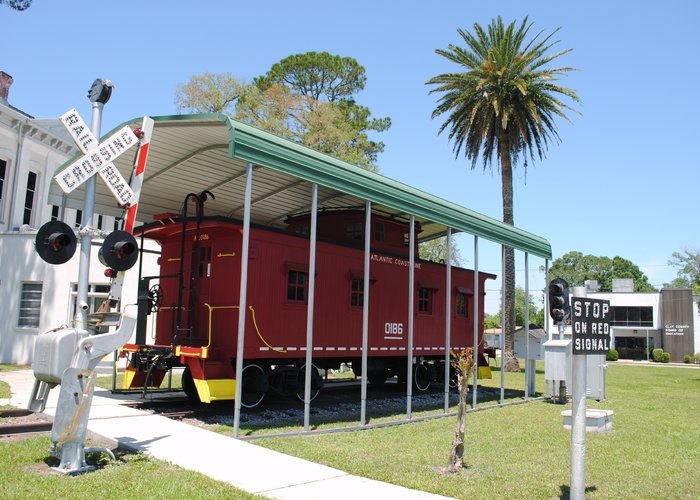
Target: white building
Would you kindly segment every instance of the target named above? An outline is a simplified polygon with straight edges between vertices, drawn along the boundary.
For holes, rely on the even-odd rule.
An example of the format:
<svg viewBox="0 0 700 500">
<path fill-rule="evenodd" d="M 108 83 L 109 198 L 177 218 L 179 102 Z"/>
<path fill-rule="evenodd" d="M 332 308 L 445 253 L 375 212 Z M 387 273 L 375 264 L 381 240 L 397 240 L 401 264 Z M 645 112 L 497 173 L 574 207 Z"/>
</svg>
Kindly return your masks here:
<svg viewBox="0 0 700 500">
<path fill-rule="evenodd" d="M 80 228 L 83 211 L 47 204 L 48 192 L 55 170 L 79 151 L 57 118 L 37 119 L 10 105 L 7 98 L 14 79 L 0 70 L 0 318 L 0 363 L 28 364 L 33 361 L 34 342 L 38 334 L 61 326 L 73 324 L 78 271 L 79 250 L 68 263 L 55 266 L 44 262 L 35 251 L 34 244 L 38 227 L 51 220 L 61 220 L 74 227 Z M 94 241 L 91 256 L 91 267 L 89 291 L 91 308 L 96 308 L 109 293 L 109 279 L 103 275 L 104 267 L 96 260 L 101 241 Z M 124 303 L 136 303 L 137 273 L 133 270 L 125 274 Z M 113 217 L 94 214 L 93 225 L 106 231 L 116 230 L 121 222 Z"/>
</svg>

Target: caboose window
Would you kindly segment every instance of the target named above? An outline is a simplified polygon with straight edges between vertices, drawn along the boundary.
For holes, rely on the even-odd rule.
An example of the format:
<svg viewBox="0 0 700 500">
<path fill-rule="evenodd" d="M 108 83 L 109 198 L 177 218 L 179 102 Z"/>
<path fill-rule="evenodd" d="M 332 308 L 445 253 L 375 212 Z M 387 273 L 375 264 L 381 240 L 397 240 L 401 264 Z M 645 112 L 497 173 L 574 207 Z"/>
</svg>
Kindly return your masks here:
<svg viewBox="0 0 700 500">
<path fill-rule="evenodd" d="M 362 239 L 362 222 L 355 222 L 347 225 L 346 228 L 346 239 L 351 240 L 357 240 Z"/>
<path fill-rule="evenodd" d="M 363 307 L 364 301 L 364 279 L 353 278 L 351 282 L 351 306 L 356 307 Z"/>
<path fill-rule="evenodd" d="M 429 288 L 419 288 L 418 295 L 418 310 L 420 313 L 431 314 L 432 312 L 432 294 L 433 290 Z"/>
<path fill-rule="evenodd" d="M 457 293 L 455 303 L 455 312 L 456 316 L 461 317 L 468 317 L 467 298 L 466 294 L 461 293 Z"/>
<path fill-rule="evenodd" d="M 375 240 L 385 242 L 386 240 L 387 234 L 386 229 L 386 225 L 381 223 L 377 223 L 374 230 L 375 236 Z"/>
<path fill-rule="evenodd" d="M 305 303 L 307 294 L 308 273 L 306 272 L 294 270 L 288 270 L 287 297 L 288 302 L 298 302 Z"/>
</svg>

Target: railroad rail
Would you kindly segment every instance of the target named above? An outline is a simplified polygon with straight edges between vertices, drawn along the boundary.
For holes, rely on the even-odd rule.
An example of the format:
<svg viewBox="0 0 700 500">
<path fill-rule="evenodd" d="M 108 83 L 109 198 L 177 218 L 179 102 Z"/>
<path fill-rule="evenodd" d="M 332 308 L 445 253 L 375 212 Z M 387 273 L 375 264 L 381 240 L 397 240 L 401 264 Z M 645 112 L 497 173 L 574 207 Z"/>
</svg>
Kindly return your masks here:
<svg viewBox="0 0 700 500">
<path fill-rule="evenodd" d="M 7 436 L 19 434 L 25 434 L 46 432 L 51 431 L 53 423 L 47 420 L 48 421 L 24 421 L 8 423 L 0 423 L 0 436 Z M 25 409 L 12 409 L 8 410 L 0 410 L 0 418 L 18 418 L 27 417 L 33 414 L 33 413 Z"/>
</svg>

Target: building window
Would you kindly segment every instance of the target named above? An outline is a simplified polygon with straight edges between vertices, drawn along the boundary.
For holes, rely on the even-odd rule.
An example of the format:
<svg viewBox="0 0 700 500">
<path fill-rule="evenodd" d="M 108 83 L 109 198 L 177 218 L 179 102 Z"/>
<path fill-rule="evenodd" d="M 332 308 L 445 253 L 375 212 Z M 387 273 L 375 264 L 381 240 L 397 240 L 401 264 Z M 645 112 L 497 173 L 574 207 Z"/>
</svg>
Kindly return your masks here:
<svg viewBox="0 0 700 500">
<path fill-rule="evenodd" d="M 49 220 L 54 221 L 59 220 L 60 208 L 60 207 L 56 205 L 52 205 L 51 219 Z"/>
<path fill-rule="evenodd" d="M 346 239 L 351 240 L 358 240 L 362 239 L 362 223 L 358 222 L 347 224 L 346 229 Z"/>
<path fill-rule="evenodd" d="M 119 219 L 115 217 L 113 225 L 113 230 L 115 230 L 115 231 L 120 229 L 119 224 Z"/>
<path fill-rule="evenodd" d="M 101 215 L 98 215 L 97 228 L 101 230 L 103 226 L 103 215 L 99 214 Z"/>
<path fill-rule="evenodd" d="M 95 313 L 104 302 L 108 300 L 110 289 L 110 284 L 90 284 L 88 288 L 88 313 Z M 75 317 L 76 312 L 77 292 L 78 286 L 76 282 L 71 285 L 71 318 Z"/>
<path fill-rule="evenodd" d="M 611 326 L 626 327 L 653 327 L 653 307 L 649 306 L 637 306 L 612 306 L 612 312 L 613 318 Z"/>
<path fill-rule="evenodd" d="M 287 301 L 297 303 L 306 303 L 308 278 L 308 273 L 303 271 L 293 270 L 288 270 L 287 293 Z"/>
<path fill-rule="evenodd" d="M 2 214 L 2 202 L 4 198 L 4 188 L 6 176 L 7 172 L 6 173 L 7 167 L 7 162 L 0 159 L 0 214 Z"/>
<path fill-rule="evenodd" d="M 387 241 L 386 240 L 387 235 L 386 232 L 386 225 L 382 223 L 377 223 L 374 228 L 375 240 L 383 242 Z"/>
<path fill-rule="evenodd" d="M 27 186 L 26 190 L 24 207 L 23 220 L 23 224 L 32 225 L 32 219 L 34 204 L 35 196 L 37 188 L 37 179 L 38 177 L 37 173 L 29 171 L 27 179 Z"/>
<path fill-rule="evenodd" d="M 363 307 L 364 303 L 364 279 L 353 278 L 351 281 L 351 306 L 356 307 Z"/>
<path fill-rule="evenodd" d="M 431 314 L 432 312 L 432 294 L 433 290 L 429 288 L 419 288 L 418 293 L 418 310 L 420 313 Z"/>
<path fill-rule="evenodd" d="M 83 213 L 82 210 L 76 210 L 75 224 L 75 228 L 79 229 L 81 227 L 82 221 L 82 217 Z"/>
<path fill-rule="evenodd" d="M 40 323 L 41 304 L 43 283 L 23 283 L 21 290 L 19 314 L 18 323 L 18 327 L 29 328 L 38 328 Z"/>
<path fill-rule="evenodd" d="M 456 316 L 461 317 L 468 317 L 467 295 L 462 293 L 457 293 L 455 301 L 455 312 Z"/>
</svg>

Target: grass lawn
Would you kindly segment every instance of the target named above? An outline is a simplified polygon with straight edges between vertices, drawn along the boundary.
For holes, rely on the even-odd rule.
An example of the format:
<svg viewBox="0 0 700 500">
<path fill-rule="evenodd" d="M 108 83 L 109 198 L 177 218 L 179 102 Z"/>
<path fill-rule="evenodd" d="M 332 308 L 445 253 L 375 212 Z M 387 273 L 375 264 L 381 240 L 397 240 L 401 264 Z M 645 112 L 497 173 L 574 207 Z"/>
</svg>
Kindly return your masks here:
<svg viewBox="0 0 700 500">
<path fill-rule="evenodd" d="M 472 413 L 467 418 L 467 449 L 464 473 L 452 476 L 441 474 L 440 469 L 446 466 L 455 424 L 455 418 L 438 419 L 400 426 L 355 432 L 257 440 L 257 444 L 344 470 L 351 473 L 408 487 L 459 498 L 548 498 L 568 495 L 570 448 L 570 432 L 563 429 L 561 411 L 571 407 L 537 401 L 531 403 Z M 605 402 L 588 401 L 588 407 L 614 410 L 613 432 L 587 435 L 586 482 L 589 497 L 610 498 L 700 498 L 700 389 L 700 370 L 696 368 L 677 368 L 665 366 L 631 366 L 611 363 L 607 373 L 606 394 L 608 398 Z M 500 381 L 500 374 L 494 372 L 494 381 Z"/>
<path fill-rule="evenodd" d="M 96 457 L 98 468 L 95 472 L 72 477 L 52 471 L 50 467 L 58 465 L 59 460 L 49 456 L 50 436 L 42 436 L 10 441 L 0 441 L 0 476 L 2 480 L 2 499 L 58 498 L 209 498 L 228 498 L 245 499 L 260 498 L 242 491 L 227 484 L 209 478 L 199 473 L 185 470 L 162 461 L 152 459 L 140 454 L 125 454 L 117 453 L 118 461 L 113 463 L 105 458 Z M 88 454 L 88 462 L 92 463 L 93 455 Z"/>
<path fill-rule="evenodd" d="M 2 480 L 2 499 L 56 498 L 228 498 L 245 499 L 260 498 L 196 472 L 185 470 L 173 465 L 138 454 L 116 452 L 118 462 L 112 462 L 103 455 L 88 454 L 88 462 L 99 467 L 95 472 L 74 477 L 55 472 L 50 467 L 58 466 L 59 460 L 49 455 L 50 436 L 45 434 L 27 438 L 0 438 L 0 476 Z M 0 365 L 0 371 L 21 369 L 26 367 L 10 365 Z M 0 398 L 6 389 L 9 397 L 8 385 L 0 382 Z M 88 442 L 86 448 L 96 444 Z"/>
</svg>

